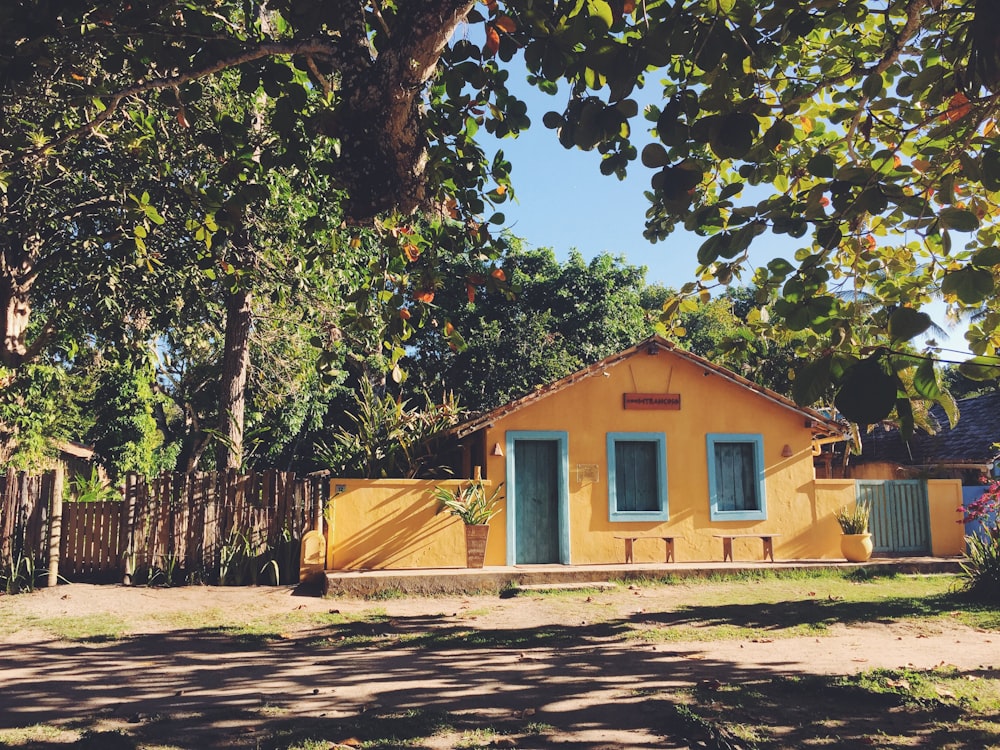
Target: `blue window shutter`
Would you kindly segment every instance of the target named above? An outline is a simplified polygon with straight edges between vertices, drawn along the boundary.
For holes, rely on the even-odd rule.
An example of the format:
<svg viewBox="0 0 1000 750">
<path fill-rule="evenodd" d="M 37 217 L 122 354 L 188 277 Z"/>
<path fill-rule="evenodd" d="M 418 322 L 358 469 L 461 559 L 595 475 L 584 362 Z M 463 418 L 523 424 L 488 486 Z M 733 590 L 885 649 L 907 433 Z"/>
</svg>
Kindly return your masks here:
<svg viewBox="0 0 1000 750">
<path fill-rule="evenodd" d="M 709 434 L 707 436 L 711 519 L 716 521 L 763 520 L 767 518 L 766 507 L 762 436 L 754 434 Z"/>
<path fill-rule="evenodd" d="M 662 433 L 622 432 L 607 433 L 609 522 L 628 522 L 645 521 L 660 522 L 669 520 L 667 490 L 666 436 Z"/>
<path fill-rule="evenodd" d="M 619 511 L 659 511 L 659 484 L 657 466 L 657 457 L 658 443 L 650 441 L 615 441 L 615 458 L 617 505 Z"/>
<path fill-rule="evenodd" d="M 759 510 L 759 506 L 756 489 L 756 472 L 753 443 L 715 443 L 716 472 L 719 510 L 728 511 Z"/>
</svg>

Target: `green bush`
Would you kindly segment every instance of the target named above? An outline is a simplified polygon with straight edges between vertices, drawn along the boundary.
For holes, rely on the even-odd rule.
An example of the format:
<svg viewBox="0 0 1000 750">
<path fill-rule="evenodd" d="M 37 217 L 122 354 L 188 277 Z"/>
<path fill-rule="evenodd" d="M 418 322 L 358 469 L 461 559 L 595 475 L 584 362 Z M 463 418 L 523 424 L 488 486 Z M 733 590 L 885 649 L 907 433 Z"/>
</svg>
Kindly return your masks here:
<svg viewBox="0 0 1000 750">
<path fill-rule="evenodd" d="M 981 497 L 965 508 L 965 523 L 976 522 L 981 523 L 981 529 L 975 533 L 966 537 L 967 551 L 966 561 L 962 563 L 964 582 L 963 590 L 977 601 L 994 604 L 1000 604 L 1000 481 L 993 483 Z"/>
</svg>

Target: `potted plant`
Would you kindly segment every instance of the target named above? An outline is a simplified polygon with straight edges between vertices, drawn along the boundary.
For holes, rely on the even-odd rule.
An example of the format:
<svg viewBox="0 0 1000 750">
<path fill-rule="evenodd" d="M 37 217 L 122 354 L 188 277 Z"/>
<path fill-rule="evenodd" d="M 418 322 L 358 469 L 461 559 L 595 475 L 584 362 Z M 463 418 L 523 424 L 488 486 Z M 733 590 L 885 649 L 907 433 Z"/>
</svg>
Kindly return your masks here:
<svg viewBox="0 0 1000 750">
<path fill-rule="evenodd" d="M 482 479 L 475 479 L 466 484 L 452 488 L 436 486 L 431 493 L 440 503 L 439 512 L 447 512 L 459 518 L 465 526 L 467 568 L 482 568 L 484 564 L 486 545 L 489 531 L 489 521 L 503 509 L 499 506 L 503 498 L 501 491 L 504 483 L 498 484 L 489 494 Z"/>
<path fill-rule="evenodd" d="M 872 555 L 873 545 L 869 531 L 869 524 L 871 512 L 871 504 L 867 502 L 860 502 L 855 505 L 840 509 L 835 515 L 843 533 L 841 544 L 842 553 L 847 560 L 853 562 L 866 562 Z"/>
</svg>

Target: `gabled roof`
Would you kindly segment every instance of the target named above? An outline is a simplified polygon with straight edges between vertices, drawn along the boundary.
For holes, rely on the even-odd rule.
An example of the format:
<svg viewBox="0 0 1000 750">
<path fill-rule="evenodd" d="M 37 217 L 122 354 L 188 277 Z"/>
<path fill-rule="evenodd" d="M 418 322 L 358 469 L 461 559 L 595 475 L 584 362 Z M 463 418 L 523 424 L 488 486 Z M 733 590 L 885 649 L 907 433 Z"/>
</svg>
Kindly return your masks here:
<svg viewBox="0 0 1000 750">
<path fill-rule="evenodd" d="M 782 407 L 800 414 L 809 428 L 818 436 L 846 437 L 846 426 L 815 410 L 798 406 L 794 401 L 778 393 L 753 382 L 704 358 L 684 350 L 660 336 L 654 335 L 631 347 L 581 369 L 489 412 L 456 425 L 450 432 L 460 438 L 473 433 L 499 418 L 505 417 L 589 377 L 599 376 L 610 367 L 639 354 L 649 353 L 651 349 L 668 351 L 678 357 L 716 374 Z"/>
<path fill-rule="evenodd" d="M 931 408 L 928 416 L 939 431 L 932 435 L 917 429 L 908 444 L 903 441 L 897 428 L 879 425 L 862 437 L 862 453 L 852 460 L 857 463 L 873 462 L 877 461 L 916 466 L 953 465 L 985 465 L 996 461 L 1000 454 L 995 444 L 1000 441 L 1000 392 L 958 400 L 959 422 L 951 429 L 943 409 L 937 405 Z"/>
</svg>

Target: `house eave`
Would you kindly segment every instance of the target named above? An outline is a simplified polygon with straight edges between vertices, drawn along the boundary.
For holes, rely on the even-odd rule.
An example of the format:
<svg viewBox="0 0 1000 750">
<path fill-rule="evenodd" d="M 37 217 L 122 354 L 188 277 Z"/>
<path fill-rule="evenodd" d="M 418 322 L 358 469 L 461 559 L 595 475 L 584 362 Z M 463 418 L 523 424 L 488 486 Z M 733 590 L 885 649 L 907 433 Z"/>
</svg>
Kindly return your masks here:
<svg viewBox="0 0 1000 750">
<path fill-rule="evenodd" d="M 450 431 L 455 437 L 462 439 L 523 408 L 580 381 L 599 375 L 623 361 L 641 353 L 654 354 L 654 348 L 668 351 L 710 372 L 745 388 L 782 408 L 795 412 L 804 418 L 804 425 L 817 437 L 848 439 L 847 427 L 810 408 L 799 406 L 789 399 L 704 358 L 679 348 L 673 343 L 659 336 L 652 336 L 629 348 L 583 368 L 550 384 L 538 387 L 535 391 L 494 410 L 455 427 Z"/>
</svg>

